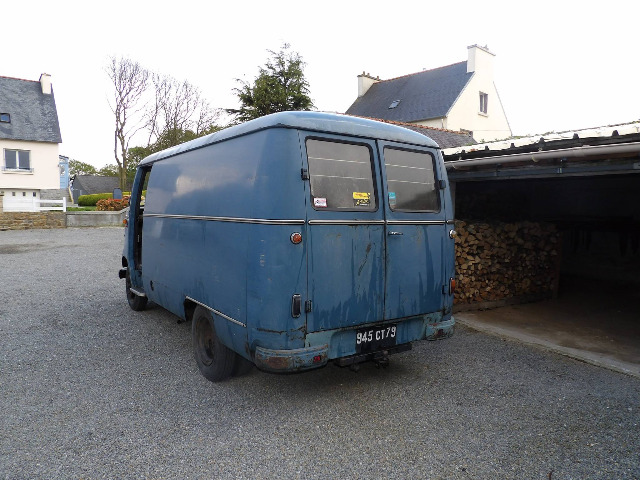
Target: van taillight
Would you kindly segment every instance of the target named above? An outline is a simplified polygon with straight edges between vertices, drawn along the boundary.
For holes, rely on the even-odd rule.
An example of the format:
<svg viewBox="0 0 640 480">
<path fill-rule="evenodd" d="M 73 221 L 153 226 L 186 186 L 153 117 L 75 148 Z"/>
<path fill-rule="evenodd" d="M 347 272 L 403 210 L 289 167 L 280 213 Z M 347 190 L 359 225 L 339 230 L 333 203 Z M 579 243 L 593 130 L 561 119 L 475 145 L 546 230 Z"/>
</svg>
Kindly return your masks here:
<svg viewBox="0 0 640 480">
<path fill-rule="evenodd" d="M 455 293 L 456 283 L 456 282 L 455 278 L 450 278 L 449 290 L 449 294 L 451 294 L 451 295 Z"/>
</svg>

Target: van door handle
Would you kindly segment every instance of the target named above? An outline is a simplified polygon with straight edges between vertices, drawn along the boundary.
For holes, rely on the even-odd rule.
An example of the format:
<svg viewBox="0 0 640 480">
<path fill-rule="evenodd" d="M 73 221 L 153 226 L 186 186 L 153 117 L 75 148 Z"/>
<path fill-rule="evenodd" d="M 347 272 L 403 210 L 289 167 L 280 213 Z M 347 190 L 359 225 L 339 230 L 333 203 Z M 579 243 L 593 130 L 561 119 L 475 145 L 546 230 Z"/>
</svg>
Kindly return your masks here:
<svg viewBox="0 0 640 480">
<path fill-rule="evenodd" d="M 401 232 L 393 231 L 389 231 L 388 234 L 390 236 L 396 236 L 403 235 L 403 233 Z"/>
</svg>

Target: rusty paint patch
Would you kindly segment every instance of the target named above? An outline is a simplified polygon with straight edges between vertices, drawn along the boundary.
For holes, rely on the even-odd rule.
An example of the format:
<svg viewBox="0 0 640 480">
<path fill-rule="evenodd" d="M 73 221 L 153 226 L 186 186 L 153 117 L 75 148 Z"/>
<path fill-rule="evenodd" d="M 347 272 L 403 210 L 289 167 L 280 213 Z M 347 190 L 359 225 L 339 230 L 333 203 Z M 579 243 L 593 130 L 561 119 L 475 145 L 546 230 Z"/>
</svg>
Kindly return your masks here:
<svg viewBox="0 0 640 480">
<path fill-rule="evenodd" d="M 290 358 L 286 357 L 276 356 L 269 356 L 267 357 L 263 357 L 262 359 L 265 365 L 272 369 L 277 370 L 288 370 L 290 365 Z"/>
</svg>

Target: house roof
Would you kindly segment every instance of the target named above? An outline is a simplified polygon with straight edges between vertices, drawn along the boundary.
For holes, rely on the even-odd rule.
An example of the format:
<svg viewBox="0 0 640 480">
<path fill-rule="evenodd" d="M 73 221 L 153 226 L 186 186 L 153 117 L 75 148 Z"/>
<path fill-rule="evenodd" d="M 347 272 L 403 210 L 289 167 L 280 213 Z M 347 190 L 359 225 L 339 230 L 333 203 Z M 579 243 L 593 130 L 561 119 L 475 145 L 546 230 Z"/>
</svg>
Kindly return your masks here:
<svg viewBox="0 0 640 480">
<path fill-rule="evenodd" d="M 119 181 L 118 177 L 113 177 L 93 175 L 75 175 L 73 179 L 73 185 L 72 187 L 74 191 L 81 191 L 83 195 L 105 193 L 111 193 L 115 188 L 119 188 Z"/>
<path fill-rule="evenodd" d="M 441 149 L 449 148 L 468 147 L 476 144 L 476 142 L 472 136 L 466 133 L 458 132 L 415 124 L 389 121 L 389 120 L 376 119 L 376 120 L 387 123 L 395 124 L 422 134 L 430 138 L 436 142 Z"/>
<path fill-rule="evenodd" d="M 474 73 L 467 73 L 467 61 L 455 64 L 374 83 L 365 94 L 357 99 L 346 112 L 348 114 L 401 122 L 413 122 L 442 117 L 446 115 Z M 395 107 L 391 108 L 393 104 L 399 101 Z"/>
<path fill-rule="evenodd" d="M 441 149 L 459 150 L 459 147 L 468 147 L 473 146 L 477 143 L 472 136 L 466 133 L 459 132 L 422 125 L 372 118 L 372 120 L 395 125 L 412 130 L 428 137 L 437 143 Z"/>
<path fill-rule="evenodd" d="M 0 113 L 8 113 L 10 117 L 10 123 L 0 122 L 0 139 L 4 139 L 61 143 L 62 141 L 56 106 L 53 91 L 50 95 L 42 93 L 40 81 L 32 81 L 0 76 Z"/>
</svg>

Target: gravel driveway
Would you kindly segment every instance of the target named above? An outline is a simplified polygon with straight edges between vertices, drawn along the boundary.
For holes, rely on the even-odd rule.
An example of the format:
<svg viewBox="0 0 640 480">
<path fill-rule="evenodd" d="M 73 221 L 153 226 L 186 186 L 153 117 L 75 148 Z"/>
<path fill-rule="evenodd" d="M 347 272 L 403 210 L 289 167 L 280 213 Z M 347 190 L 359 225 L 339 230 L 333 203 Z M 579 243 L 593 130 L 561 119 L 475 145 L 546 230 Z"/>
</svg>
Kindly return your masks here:
<svg viewBox="0 0 640 480">
<path fill-rule="evenodd" d="M 542 350 L 462 328 L 449 340 L 416 344 L 412 351 L 391 358 L 390 368 L 379 370 L 367 363 L 358 373 L 332 366 L 300 375 L 273 375 L 256 371 L 217 385 L 202 378 L 191 355 L 190 324 L 178 324 L 175 317 L 156 306 L 138 314 L 129 309 L 124 294 L 124 281 L 117 279 L 123 236 L 121 228 L 0 231 L 0 479 L 132 478 L 136 479 L 257 478 L 597 479 L 640 479 L 640 380 L 582 363 Z"/>
</svg>

